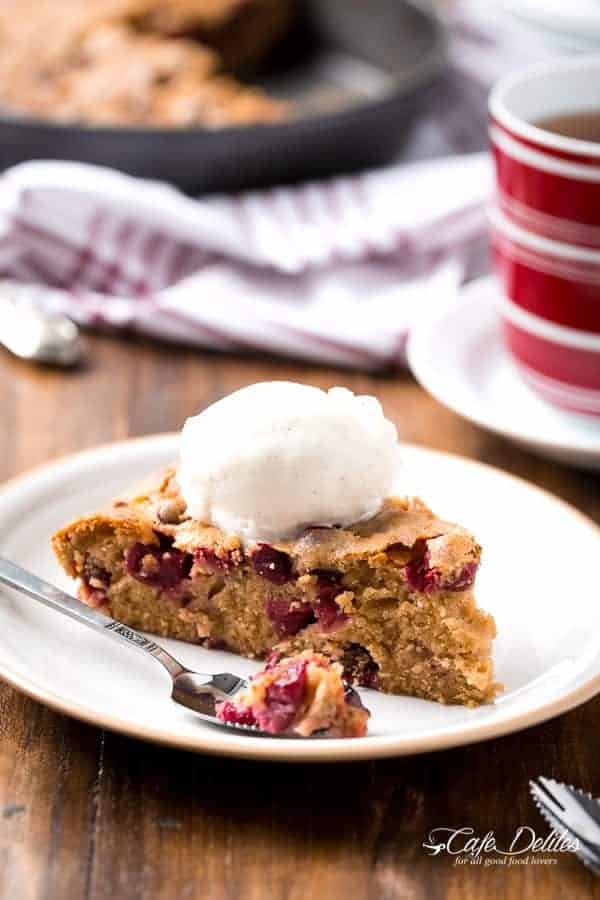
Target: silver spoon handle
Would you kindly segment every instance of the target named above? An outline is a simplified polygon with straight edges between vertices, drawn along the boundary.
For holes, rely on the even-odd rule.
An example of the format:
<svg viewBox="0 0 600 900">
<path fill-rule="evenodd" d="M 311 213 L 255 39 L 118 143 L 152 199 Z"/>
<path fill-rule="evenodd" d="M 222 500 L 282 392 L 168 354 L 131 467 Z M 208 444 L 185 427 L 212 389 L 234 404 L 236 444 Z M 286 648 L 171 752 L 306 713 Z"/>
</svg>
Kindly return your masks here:
<svg viewBox="0 0 600 900">
<path fill-rule="evenodd" d="M 82 354 L 82 345 L 77 325 L 65 316 L 45 311 L 40 300 L 52 295 L 52 290 L 42 285 L 15 282 L 8 279 L 0 279 L 0 343 L 17 356 L 28 361 L 66 366 L 71 366 L 78 362 Z"/>
<path fill-rule="evenodd" d="M 165 668 L 173 678 L 188 670 L 158 644 L 125 625 L 92 609 L 54 586 L 46 582 L 12 562 L 0 558 L 0 582 L 85 625 L 97 631 L 114 638 L 129 646 L 147 652 Z"/>
</svg>

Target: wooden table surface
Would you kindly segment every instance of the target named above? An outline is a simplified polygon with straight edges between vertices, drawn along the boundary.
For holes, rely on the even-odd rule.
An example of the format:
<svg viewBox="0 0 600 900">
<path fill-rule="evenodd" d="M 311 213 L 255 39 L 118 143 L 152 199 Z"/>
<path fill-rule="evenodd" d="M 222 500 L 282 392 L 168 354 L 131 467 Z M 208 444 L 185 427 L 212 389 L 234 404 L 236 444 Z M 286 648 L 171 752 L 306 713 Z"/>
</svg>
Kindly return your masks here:
<svg viewBox="0 0 600 900">
<path fill-rule="evenodd" d="M 544 836 L 548 831 L 528 797 L 527 780 L 543 772 L 600 794 L 599 753 L 600 697 L 544 725 L 494 741 L 434 754 L 369 763 L 295 766 L 211 758 L 151 745 L 85 725 L 45 708 L 0 684 L 0 897 L 4 900 L 166 900 L 196 898 L 213 900 L 389 898 L 475 900 L 482 898 L 555 898 L 600 897 L 600 884 L 569 854 L 557 854 L 555 864 L 506 867 L 455 865 L 449 856 L 430 857 L 421 846 L 431 827 L 471 825 L 479 836 L 493 829 L 499 845 L 509 844 L 518 825 L 528 825 Z M 429 398 L 406 373 L 374 377 L 280 361 L 203 354 L 139 340 L 119 340 L 106 336 L 89 338 L 90 364 L 77 373 L 33 369 L 0 353 L 0 478 L 6 478 L 59 455 L 104 442 L 178 428 L 186 416 L 234 389 L 260 379 L 293 379 L 325 387 L 337 383 L 378 396 L 404 439 L 465 455 L 504 468 L 552 491 L 600 522 L 598 477 L 544 461 L 467 424 Z M 592 591 L 597 561 L 576 559 L 571 564 L 589 566 Z"/>
</svg>

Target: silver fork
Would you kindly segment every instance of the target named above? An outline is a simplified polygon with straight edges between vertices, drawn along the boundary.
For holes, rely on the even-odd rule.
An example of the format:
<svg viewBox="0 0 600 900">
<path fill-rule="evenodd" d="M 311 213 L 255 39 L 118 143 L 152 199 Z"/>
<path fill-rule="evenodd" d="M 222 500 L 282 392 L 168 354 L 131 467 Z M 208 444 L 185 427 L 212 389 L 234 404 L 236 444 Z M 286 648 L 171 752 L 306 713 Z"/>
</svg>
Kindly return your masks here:
<svg viewBox="0 0 600 900">
<path fill-rule="evenodd" d="M 247 681 L 231 673 L 207 674 L 190 671 L 157 643 L 129 627 L 86 606 L 78 600 L 13 563 L 0 558 L 0 582 L 85 625 L 94 630 L 119 641 L 129 647 L 146 652 L 166 669 L 172 680 L 172 700 L 198 714 L 201 719 L 214 725 L 239 731 L 249 735 L 272 736 L 255 727 L 224 723 L 215 717 L 215 702 L 231 699 L 239 690 L 247 687 Z"/>
<path fill-rule="evenodd" d="M 600 804 L 591 795 L 571 786 L 540 776 L 538 782 L 530 781 L 530 791 L 538 809 L 549 825 L 558 832 L 577 842 L 576 854 L 581 860 L 595 875 L 600 876 Z"/>
</svg>

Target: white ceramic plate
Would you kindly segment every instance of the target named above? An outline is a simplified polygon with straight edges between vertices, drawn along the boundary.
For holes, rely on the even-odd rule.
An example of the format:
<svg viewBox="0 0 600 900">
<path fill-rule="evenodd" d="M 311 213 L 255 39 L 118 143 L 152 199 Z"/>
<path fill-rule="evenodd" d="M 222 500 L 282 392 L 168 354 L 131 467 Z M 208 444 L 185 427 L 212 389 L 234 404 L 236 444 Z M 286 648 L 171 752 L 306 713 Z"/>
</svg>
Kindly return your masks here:
<svg viewBox="0 0 600 900">
<path fill-rule="evenodd" d="M 587 519 L 557 499 L 517 479 L 475 462 L 408 445 L 404 457 L 418 487 L 440 515 L 456 519 L 473 529 L 486 549 L 479 581 L 480 604 L 495 615 L 499 631 L 495 652 L 497 675 L 507 688 L 495 704 L 475 709 L 443 706 L 415 699 L 362 692 L 373 713 L 367 738 L 350 740 L 287 740 L 247 737 L 206 725 L 170 701 L 166 674 L 149 657 L 120 646 L 8 589 L 0 588 L 0 676 L 39 701 L 78 718 L 138 737 L 193 750 L 225 755 L 280 760 L 347 760 L 414 753 L 485 739 L 531 725 L 577 705 L 600 690 L 600 605 L 589 585 L 589 567 L 573 565 L 571 561 L 597 559 L 600 552 L 600 531 Z M 65 521 L 104 503 L 109 497 L 174 458 L 177 438 L 167 435 L 100 447 L 56 462 L 6 485 L 0 493 L 0 553 L 65 588 L 71 586 L 52 557 L 48 537 Z M 208 671 L 230 670 L 249 675 L 258 665 L 239 657 L 167 640 L 164 645 L 191 668 Z"/>
<path fill-rule="evenodd" d="M 600 470 L 600 419 L 564 412 L 540 399 L 523 381 L 503 345 L 497 312 L 499 290 L 495 277 L 480 278 L 464 288 L 457 302 L 428 311 L 411 333 L 407 350 L 410 367 L 421 385 L 443 404 L 460 415 L 485 428 L 552 459 L 582 467 Z"/>
</svg>

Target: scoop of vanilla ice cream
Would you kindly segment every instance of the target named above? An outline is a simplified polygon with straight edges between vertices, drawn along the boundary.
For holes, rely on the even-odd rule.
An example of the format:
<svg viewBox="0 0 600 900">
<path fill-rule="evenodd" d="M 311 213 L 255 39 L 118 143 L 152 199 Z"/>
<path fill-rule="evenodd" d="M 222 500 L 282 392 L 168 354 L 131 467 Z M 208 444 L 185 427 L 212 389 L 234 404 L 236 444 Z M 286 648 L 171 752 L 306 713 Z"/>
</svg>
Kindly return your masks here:
<svg viewBox="0 0 600 900">
<path fill-rule="evenodd" d="M 371 396 L 356 396 L 347 389 L 336 387 L 328 391 L 290 382 L 265 382 L 239 390 L 186 421 L 181 437 L 178 481 L 190 515 L 250 542 L 270 542 L 297 537 L 309 525 L 348 525 L 376 514 L 397 478 L 399 466 L 399 448 L 395 426 L 384 417 L 380 403 Z"/>
</svg>

